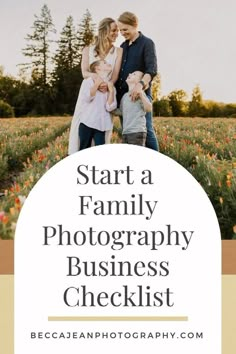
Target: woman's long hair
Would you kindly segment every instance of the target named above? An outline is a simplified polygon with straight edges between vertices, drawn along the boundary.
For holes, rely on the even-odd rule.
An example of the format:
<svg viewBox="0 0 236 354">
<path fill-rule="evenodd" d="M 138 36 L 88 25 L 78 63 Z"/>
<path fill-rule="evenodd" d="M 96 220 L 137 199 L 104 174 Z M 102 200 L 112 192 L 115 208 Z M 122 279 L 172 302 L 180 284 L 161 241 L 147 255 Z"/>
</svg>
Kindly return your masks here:
<svg viewBox="0 0 236 354">
<path fill-rule="evenodd" d="M 95 38 L 95 47 L 94 49 L 96 56 L 102 57 L 101 58 L 106 56 L 111 47 L 111 43 L 108 38 L 108 35 L 110 31 L 110 27 L 112 23 L 115 23 L 115 20 L 111 18 L 105 18 L 99 22 L 98 34 Z"/>
</svg>

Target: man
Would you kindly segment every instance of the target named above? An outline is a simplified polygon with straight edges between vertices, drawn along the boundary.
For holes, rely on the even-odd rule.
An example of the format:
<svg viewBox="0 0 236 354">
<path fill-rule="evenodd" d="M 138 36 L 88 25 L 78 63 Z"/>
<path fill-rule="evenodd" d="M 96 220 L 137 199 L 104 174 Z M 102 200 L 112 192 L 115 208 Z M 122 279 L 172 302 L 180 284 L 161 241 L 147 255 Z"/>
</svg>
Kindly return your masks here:
<svg viewBox="0 0 236 354">
<path fill-rule="evenodd" d="M 157 73 L 157 62 L 155 46 L 153 41 L 145 36 L 140 32 L 138 30 L 138 19 L 136 15 L 130 12 L 123 12 L 118 19 L 118 26 L 121 34 L 126 40 L 120 45 L 123 49 L 123 54 L 121 67 L 118 80 L 116 84 L 118 105 L 123 95 L 128 91 L 128 87 L 126 80 L 129 74 L 136 71 L 140 71 L 144 73 L 143 78 L 136 84 L 131 93 L 132 100 L 136 100 L 139 96 L 141 91 L 144 90 L 151 102 L 151 81 Z M 152 117 L 152 112 L 146 112 L 146 124 L 147 130 L 146 147 L 158 151 L 159 149 L 157 140 L 153 126 Z"/>
</svg>

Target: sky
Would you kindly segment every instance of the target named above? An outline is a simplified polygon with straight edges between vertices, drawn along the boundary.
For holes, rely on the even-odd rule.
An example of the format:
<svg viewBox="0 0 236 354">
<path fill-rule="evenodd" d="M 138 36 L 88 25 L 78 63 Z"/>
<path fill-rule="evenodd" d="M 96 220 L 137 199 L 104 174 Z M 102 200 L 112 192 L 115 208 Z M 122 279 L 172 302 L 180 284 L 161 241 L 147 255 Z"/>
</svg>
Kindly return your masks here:
<svg viewBox="0 0 236 354">
<path fill-rule="evenodd" d="M 167 95 L 172 91 L 178 89 L 184 89 L 191 99 L 191 93 L 194 87 L 199 84 L 204 98 L 227 103 L 236 103 L 236 6 L 236 0 L 128 0 L 68 0 L 64 1 L 56 0 L 0 0 L 0 65 L 4 67 L 4 73 L 17 76 L 19 69 L 16 65 L 27 61 L 21 51 L 26 45 L 25 35 L 32 33 L 32 27 L 34 20 L 34 14 L 39 15 L 43 5 L 48 4 L 57 32 L 55 40 L 59 38 L 60 33 L 66 22 L 66 18 L 71 14 L 76 25 L 80 22 L 87 8 L 91 12 L 94 22 L 98 23 L 103 17 L 112 17 L 116 20 L 123 11 L 132 11 L 139 17 L 139 30 L 154 41 L 157 49 L 158 66 L 161 77 L 161 95 Z M 117 46 L 123 41 L 121 35 L 117 41 Z"/>
</svg>

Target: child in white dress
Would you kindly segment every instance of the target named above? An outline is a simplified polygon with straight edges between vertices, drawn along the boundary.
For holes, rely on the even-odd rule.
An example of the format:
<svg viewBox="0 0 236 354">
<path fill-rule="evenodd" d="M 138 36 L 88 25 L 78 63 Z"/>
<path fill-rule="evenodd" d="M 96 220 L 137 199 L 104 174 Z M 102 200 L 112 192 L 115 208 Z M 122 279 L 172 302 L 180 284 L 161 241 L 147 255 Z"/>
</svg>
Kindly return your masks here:
<svg viewBox="0 0 236 354">
<path fill-rule="evenodd" d="M 90 71 L 97 74 L 96 79 L 88 78 L 83 80 L 80 90 L 77 105 L 78 114 L 80 118 L 80 123 L 77 131 L 80 141 L 79 151 L 92 146 L 91 145 L 93 140 L 95 145 L 100 145 L 105 144 L 105 131 L 113 129 L 112 118 L 110 112 L 117 108 L 115 89 L 113 84 L 110 80 L 108 83 L 108 91 L 103 93 L 98 90 L 99 86 L 102 82 L 106 81 L 112 69 L 111 65 L 103 60 L 98 60 L 90 65 Z M 74 128 L 73 123 L 72 125 L 71 132 Z"/>
</svg>

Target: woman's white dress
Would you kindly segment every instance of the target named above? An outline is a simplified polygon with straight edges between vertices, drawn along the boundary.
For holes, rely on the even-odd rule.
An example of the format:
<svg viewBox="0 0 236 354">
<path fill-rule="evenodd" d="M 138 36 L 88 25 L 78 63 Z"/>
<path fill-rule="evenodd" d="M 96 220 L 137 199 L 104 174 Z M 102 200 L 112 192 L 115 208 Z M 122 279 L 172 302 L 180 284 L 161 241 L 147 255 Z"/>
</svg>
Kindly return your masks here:
<svg viewBox="0 0 236 354">
<path fill-rule="evenodd" d="M 72 154 L 78 151 L 79 149 L 79 135 L 78 133 L 80 121 L 79 116 L 79 101 L 77 98 L 77 101 L 71 124 L 69 138 L 68 155 Z M 105 60 L 110 64 L 112 65 L 112 70 L 113 70 L 116 62 L 117 56 L 117 47 L 112 47 L 110 51 L 104 59 Z M 91 45 L 89 48 L 89 66 L 92 62 L 102 59 L 97 56 L 95 56 L 95 52 L 94 51 L 95 46 Z M 105 144 L 110 143 L 111 136 L 112 134 L 112 130 L 109 130 L 105 132 Z M 112 72 L 111 73 L 109 78 L 111 78 Z"/>
</svg>

